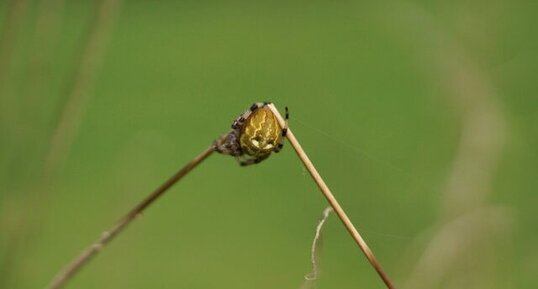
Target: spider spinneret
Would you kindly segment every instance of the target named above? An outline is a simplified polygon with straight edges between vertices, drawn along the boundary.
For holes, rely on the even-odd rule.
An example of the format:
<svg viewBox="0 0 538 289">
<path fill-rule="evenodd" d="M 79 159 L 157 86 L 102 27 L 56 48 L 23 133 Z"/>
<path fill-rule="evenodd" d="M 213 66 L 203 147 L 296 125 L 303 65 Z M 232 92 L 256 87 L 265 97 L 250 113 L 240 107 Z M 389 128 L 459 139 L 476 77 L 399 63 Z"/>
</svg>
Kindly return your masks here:
<svg viewBox="0 0 538 289">
<path fill-rule="evenodd" d="M 221 140 L 215 142 L 215 148 L 217 152 L 230 155 L 236 157 L 239 164 L 243 166 L 258 163 L 264 160 L 270 156 L 272 152 L 278 153 L 282 149 L 285 136 L 287 132 L 287 122 L 289 115 L 286 107 L 286 128 L 281 128 L 276 117 L 271 110 L 267 106 L 270 102 L 255 103 L 244 113 L 239 116 L 232 124 L 232 131 Z"/>
</svg>

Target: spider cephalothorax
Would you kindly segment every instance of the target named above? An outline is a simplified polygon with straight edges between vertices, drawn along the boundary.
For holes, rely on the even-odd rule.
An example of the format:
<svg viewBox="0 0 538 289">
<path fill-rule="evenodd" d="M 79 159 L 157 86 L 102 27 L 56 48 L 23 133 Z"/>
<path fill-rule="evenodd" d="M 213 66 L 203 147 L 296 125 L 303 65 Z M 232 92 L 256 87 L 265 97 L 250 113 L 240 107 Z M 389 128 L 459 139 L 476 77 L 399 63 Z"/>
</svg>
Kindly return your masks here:
<svg viewBox="0 0 538 289">
<path fill-rule="evenodd" d="M 232 124 L 232 131 L 222 139 L 215 143 L 215 148 L 219 153 L 235 156 L 241 166 L 258 163 L 269 157 L 272 152 L 278 153 L 282 148 L 287 131 L 287 127 L 281 128 L 276 117 L 271 110 L 266 106 L 270 103 L 255 103 L 244 113 L 237 118 Z M 286 122 L 288 118 L 287 108 L 286 110 Z"/>
</svg>

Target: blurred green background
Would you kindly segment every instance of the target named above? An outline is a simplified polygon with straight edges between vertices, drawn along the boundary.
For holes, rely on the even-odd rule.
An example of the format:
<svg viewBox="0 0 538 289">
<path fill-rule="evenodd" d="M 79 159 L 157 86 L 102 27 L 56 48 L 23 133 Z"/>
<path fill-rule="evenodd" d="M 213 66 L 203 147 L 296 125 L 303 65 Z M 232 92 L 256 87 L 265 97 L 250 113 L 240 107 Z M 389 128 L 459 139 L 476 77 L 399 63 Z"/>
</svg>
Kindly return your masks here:
<svg viewBox="0 0 538 289">
<path fill-rule="evenodd" d="M 228 129 L 233 119 L 254 102 L 270 100 L 280 108 L 289 106 L 291 128 L 398 288 L 535 288 L 538 283 L 538 176 L 538 109 L 537 5 L 535 1 L 221 1 L 117 1 L 9 0 L 0 2 L 0 288 L 44 288 L 55 273 L 141 199 Z M 73 279 L 66 288 L 299 288 L 310 267 L 310 247 L 318 218 L 327 204 L 288 144 L 281 153 L 256 166 L 239 167 L 231 156 L 213 155 L 150 208 Z M 326 224 L 318 288 L 385 288 L 338 220 L 333 215 Z"/>
</svg>

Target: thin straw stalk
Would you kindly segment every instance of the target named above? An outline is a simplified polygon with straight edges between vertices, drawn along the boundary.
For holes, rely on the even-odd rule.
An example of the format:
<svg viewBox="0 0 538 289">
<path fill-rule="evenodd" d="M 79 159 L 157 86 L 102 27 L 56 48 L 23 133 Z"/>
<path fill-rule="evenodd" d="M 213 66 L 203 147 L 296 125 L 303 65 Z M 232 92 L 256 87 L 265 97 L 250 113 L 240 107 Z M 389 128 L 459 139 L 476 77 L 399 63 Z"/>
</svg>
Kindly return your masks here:
<svg viewBox="0 0 538 289">
<path fill-rule="evenodd" d="M 136 217 L 142 214 L 144 210 L 161 196 L 176 183 L 215 151 L 214 146 L 211 146 L 202 152 L 154 191 L 147 197 L 132 209 L 112 227 L 108 230 L 102 233 L 100 238 L 84 250 L 63 269 L 58 273 L 46 288 L 49 289 L 56 289 L 61 288 L 86 264 L 108 243 L 124 230 Z"/>
<path fill-rule="evenodd" d="M 325 197 L 340 219 L 351 236 L 352 237 L 385 284 L 390 289 L 394 289 L 395 287 L 390 279 L 383 269 L 381 265 L 367 244 L 361 236 L 355 227 L 326 184 L 323 179 L 314 166 L 303 149 L 292 131 L 288 127 L 287 134 L 287 138 L 306 168 Z M 281 127 L 285 127 L 286 123 L 282 116 L 273 104 L 269 104 L 268 107 L 270 108 L 277 118 Z"/>
</svg>

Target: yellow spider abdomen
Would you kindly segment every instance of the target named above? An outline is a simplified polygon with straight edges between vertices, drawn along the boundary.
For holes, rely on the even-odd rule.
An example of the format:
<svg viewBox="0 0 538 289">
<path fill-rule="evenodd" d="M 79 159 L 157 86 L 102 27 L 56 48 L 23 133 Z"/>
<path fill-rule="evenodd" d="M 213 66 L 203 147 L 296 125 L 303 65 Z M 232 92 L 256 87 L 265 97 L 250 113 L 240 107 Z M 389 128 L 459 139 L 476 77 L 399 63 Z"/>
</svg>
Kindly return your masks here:
<svg viewBox="0 0 538 289">
<path fill-rule="evenodd" d="M 286 107 L 285 127 L 280 127 L 279 123 L 269 106 L 268 102 L 263 103 L 259 102 L 252 105 L 249 109 L 234 120 L 231 126 L 232 130 L 224 137 L 215 141 L 214 148 L 218 153 L 234 156 L 241 166 L 256 164 L 268 158 L 272 152 L 278 153 L 282 149 L 287 132 L 288 111 Z"/>
<path fill-rule="evenodd" d="M 277 146 L 282 135 L 282 130 L 275 116 L 268 107 L 261 107 L 256 110 L 247 118 L 243 127 L 242 128 L 239 140 L 242 151 L 251 156 L 262 156 L 269 155 L 275 148 Z"/>
</svg>

